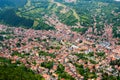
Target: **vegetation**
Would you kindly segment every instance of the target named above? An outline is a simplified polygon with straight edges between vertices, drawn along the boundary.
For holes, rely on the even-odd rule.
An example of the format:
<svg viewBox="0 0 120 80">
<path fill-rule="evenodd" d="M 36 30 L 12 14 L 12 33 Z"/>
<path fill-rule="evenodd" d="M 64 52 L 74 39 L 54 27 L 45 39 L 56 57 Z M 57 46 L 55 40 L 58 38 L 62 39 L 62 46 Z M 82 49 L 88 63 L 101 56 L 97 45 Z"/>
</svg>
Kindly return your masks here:
<svg viewBox="0 0 120 80">
<path fill-rule="evenodd" d="M 71 29 L 72 31 L 81 32 L 83 35 L 87 30 L 87 28 L 73 28 Z"/>
<path fill-rule="evenodd" d="M 97 52 L 96 55 L 102 57 L 105 55 L 105 52 Z"/>
<path fill-rule="evenodd" d="M 114 15 L 116 14 L 120 14 L 117 12 L 120 12 L 120 6 L 119 4 L 120 2 L 116 2 L 115 0 L 79 0 L 75 3 L 67 3 L 62 0 L 54 0 L 61 3 L 69 7 L 70 8 L 74 9 L 79 17 L 80 20 L 79 21 L 82 26 L 89 27 L 93 27 L 94 23 L 96 23 L 97 32 L 98 31 L 102 31 L 104 27 L 104 23 L 107 24 L 114 24 L 112 25 L 117 27 L 120 26 L 120 18 L 119 20 L 120 16 L 120 15 Z M 114 11 L 114 13 L 111 12 Z M 99 35 L 101 35 L 100 33 Z"/>
<path fill-rule="evenodd" d="M 111 65 L 116 65 L 120 66 L 120 59 L 116 59 L 118 60 L 111 61 L 110 64 Z"/>
<path fill-rule="evenodd" d="M 9 6 L 13 6 L 15 5 L 11 2 L 7 0 L 0 0 L 0 7 L 2 8 L 6 6 L 6 5 Z"/>
<path fill-rule="evenodd" d="M 113 27 L 113 37 L 118 38 L 120 38 L 120 32 L 119 32 L 117 27 Z"/>
<path fill-rule="evenodd" d="M 65 68 L 62 64 L 59 64 L 57 68 L 57 71 L 55 72 L 59 73 L 63 73 Z"/>
<path fill-rule="evenodd" d="M 75 54 L 78 58 L 83 60 L 87 60 L 87 57 L 86 59 L 85 54 L 80 53 L 78 54 L 79 53 Z"/>
<path fill-rule="evenodd" d="M 4 37 L 2 36 L 0 36 L 0 41 L 3 41 L 4 39 Z"/>
<path fill-rule="evenodd" d="M 19 42 L 17 43 L 16 44 L 17 47 L 21 47 L 21 45 Z"/>
<path fill-rule="evenodd" d="M 117 77 L 112 77 L 114 78 L 118 78 L 115 80 L 119 80 L 120 78 L 120 70 L 115 68 L 115 64 L 116 66 L 120 66 L 120 59 L 116 59 L 116 60 L 110 62 L 110 65 L 115 69 L 113 70 L 118 71 L 118 73 Z"/>
<path fill-rule="evenodd" d="M 19 10 L 20 11 L 19 9 L 23 8 L 24 5 L 27 4 L 27 0 L 19 0 L 21 1 L 17 0 L 0 0 L 1 4 L 0 2 L 0 23 L 5 24 L 10 26 L 14 26 L 19 27 L 19 26 L 21 27 L 28 28 L 32 28 L 38 30 L 55 30 L 55 29 L 54 27 L 49 25 L 45 23 L 45 20 L 41 17 L 44 15 L 39 15 L 38 13 L 36 14 L 31 13 L 30 15 L 30 11 L 28 15 L 27 12 L 28 14 L 27 9 L 25 14 L 25 12 L 23 13 L 20 12 L 22 15 L 19 15 Z M 43 6 L 41 5 L 40 7 L 42 6 L 42 7 L 46 7 L 47 6 L 46 2 Z M 38 9 L 37 11 L 40 13 Z M 32 3 L 31 7 L 33 5 Z M 23 9 L 22 12 L 24 11 Z M 39 19 L 37 18 L 40 17 Z M 1 9 L 2 8 L 4 9 Z"/>
<path fill-rule="evenodd" d="M 58 75 L 58 79 L 61 80 L 62 78 L 66 80 L 76 80 L 74 78 L 70 76 L 67 72 L 64 71 L 65 67 L 61 64 L 59 64 L 57 68 L 56 72 Z"/>
<path fill-rule="evenodd" d="M 12 51 L 14 52 L 10 55 L 14 56 L 15 56 L 15 55 L 20 57 L 22 55 L 18 52 L 16 51 Z"/>
<path fill-rule="evenodd" d="M 48 53 L 43 51 L 39 51 L 39 56 L 49 56 L 53 58 L 55 58 L 55 55 L 52 53 Z"/>
<path fill-rule="evenodd" d="M 38 22 L 40 23 L 36 26 L 32 25 L 35 26 L 33 28 L 37 30 L 55 30 L 55 28 L 54 27 L 47 24 L 46 24 L 44 20 L 40 19 Z"/>
<path fill-rule="evenodd" d="M 63 1 L 65 0 L 55 0 L 55 2 L 51 2 L 48 0 L 41 0 L 37 1 L 31 0 L 0 0 L 1 3 L 0 4 L 1 9 L 0 10 L 0 15 L 1 13 L 4 15 L 0 20 L 1 23 L 8 24 L 12 26 L 23 26 L 26 28 L 30 28 L 42 30 L 55 30 L 54 25 L 50 25 L 46 24 L 45 20 L 43 16 L 46 15 L 50 16 L 53 14 L 57 15 L 58 19 L 63 23 L 69 26 L 81 25 L 87 27 L 93 27 L 94 23 L 96 23 L 96 26 L 97 30 L 101 32 L 103 30 L 104 26 L 104 24 L 113 24 L 114 27 L 116 27 L 120 26 L 120 15 L 116 15 L 114 14 L 118 14 L 120 10 L 120 6 L 119 4 L 120 2 L 117 2 L 113 0 L 77 0 L 77 2 L 75 3 L 67 3 Z M 9 8 L 13 8 L 15 9 L 9 12 L 13 14 L 8 15 L 8 11 L 4 11 L 2 8 L 6 9 L 6 7 Z M 81 29 L 83 30 L 79 29 L 72 29 L 78 32 L 83 32 L 83 34 L 86 30 L 86 28 Z M 117 35 L 114 29 L 113 30 L 114 36 L 116 37 L 120 36 L 119 35 L 117 31 Z M 116 28 L 117 30 L 119 29 L 117 28 Z M 7 15 L 6 17 L 4 16 Z M 9 20 L 12 19 L 11 21 Z M 59 7 L 58 5 L 59 3 Z M 2 16 L 1 14 L 0 16 Z M 101 35 L 100 33 L 99 35 Z M 14 19 L 15 18 L 17 19 Z"/>
<path fill-rule="evenodd" d="M 75 64 L 77 71 L 78 69 L 79 75 L 80 73 L 83 77 L 84 75 L 84 80 L 87 80 L 90 79 L 88 78 L 93 79 L 97 78 L 97 76 L 95 72 L 89 72 L 91 71 L 87 68 L 84 68 L 83 65 L 81 65 Z"/>
<path fill-rule="evenodd" d="M 102 76 L 103 77 L 102 80 L 119 80 L 120 78 L 118 76 L 118 78 L 114 76 L 110 75 L 106 74 L 108 73 L 103 73 Z"/>
<path fill-rule="evenodd" d="M 94 56 L 94 52 L 90 52 L 87 54 L 91 57 Z"/>
<path fill-rule="evenodd" d="M 17 26 L 15 27 L 22 26 L 26 28 L 31 28 L 33 24 L 33 20 L 24 18 L 17 16 L 14 9 L 5 9 L 7 10 L 2 10 L 4 11 L 0 12 L 0 22 L 7 25 L 12 26 Z"/>
<path fill-rule="evenodd" d="M 65 24 L 69 26 L 73 26 L 77 24 L 78 20 L 78 18 L 77 20 L 75 16 L 74 16 L 72 11 L 70 11 L 64 14 L 62 13 L 58 13 L 57 17 L 58 16 L 60 21 Z"/>
<path fill-rule="evenodd" d="M 81 59 L 85 61 L 87 63 L 89 60 L 92 64 L 96 64 L 98 63 L 94 60 L 90 58 L 94 57 L 94 52 L 90 52 L 87 54 L 84 53 L 83 55 L 83 53 L 75 54 L 79 59 L 80 60 Z"/>
<path fill-rule="evenodd" d="M 13 54 L 12 52 L 11 56 L 15 56 L 22 57 L 22 58 L 26 56 L 29 56 L 31 54 L 27 53 L 22 54 L 17 51 L 13 51 Z"/>
<path fill-rule="evenodd" d="M 47 48 L 50 49 L 55 49 L 59 50 L 60 48 L 60 46 L 51 46 Z"/>
<path fill-rule="evenodd" d="M 50 62 L 45 62 L 41 63 L 41 66 L 46 68 L 51 69 L 53 67 L 54 63 L 55 62 L 48 61 Z"/>
<path fill-rule="evenodd" d="M 26 4 L 27 0 L 0 0 L 0 7 L 4 8 L 5 7 L 9 7 L 7 6 L 12 7 L 16 7 L 16 8 L 24 6 Z"/>
<path fill-rule="evenodd" d="M 17 64 L 11 64 L 11 61 L 7 59 L 3 58 L 0 57 L 0 77 L 1 75 L 0 80 L 44 80 L 42 76 L 38 74 L 33 73 L 32 71 L 28 69 L 24 66 L 23 65 L 17 66 Z"/>
</svg>

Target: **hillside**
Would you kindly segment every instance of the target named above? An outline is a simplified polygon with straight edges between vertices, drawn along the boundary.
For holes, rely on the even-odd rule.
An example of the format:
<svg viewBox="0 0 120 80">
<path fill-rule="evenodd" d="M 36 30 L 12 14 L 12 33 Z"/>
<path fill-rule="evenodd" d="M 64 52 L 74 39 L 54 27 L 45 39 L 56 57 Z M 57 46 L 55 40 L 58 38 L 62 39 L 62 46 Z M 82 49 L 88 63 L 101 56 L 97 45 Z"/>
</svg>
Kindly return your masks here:
<svg viewBox="0 0 120 80">
<path fill-rule="evenodd" d="M 77 17 L 78 18 L 76 14 L 76 12 L 71 9 L 70 9 L 65 5 L 61 3 L 53 1 L 43 0 L 36 1 L 34 0 L 28 0 L 28 3 L 23 7 L 25 8 L 19 8 L 19 10 L 17 14 L 20 16 L 33 19 L 34 21 L 34 25 L 33 25 L 34 27 L 39 26 L 37 27 L 42 26 L 41 24 L 43 24 L 44 27 L 43 21 L 45 22 L 46 20 L 44 18 L 45 15 L 50 15 L 48 16 L 55 15 L 60 19 L 60 21 L 68 25 L 75 25 L 78 21 Z"/>
<path fill-rule="evenodd" d="M 5 7 L 18 7 L 16 8 L 24 6 L 26 4 L 27 0 L 0 0 L 0 7 L 4 8 Z"/>
<path fill-rule="evenodd" d="M 118 37 L 119 35 L 118 30 L 118 26 L 120 26 L 120 5 L 119 6 L 120 2 L 119 1 L 109 0 L 70 0 L 72 1 L 66 0 L 26 0 L 17 1 L 9 0 L 0 0 L 5 4 L 6 4 L 5 6 L 1 5 L 0 6 L 6 8 L 6 5 L 8 10 L 10 9 L 15 10 L 11 13 L 15 15 L 12 16 L 13 22 L 10 22 L 11 16 L 8 15 L 7 18 L 2 18 L 2 16 L 5 16 L 9 13 L 1 8 L 0 18 L 0 22 L 12 26 L 21 26 L 29 28 L 37 29 L 54 30 L 54 25 L 50 24 L 48 20 L 44 18 L 46 17 L 44 16 L 56 16 L 56 19 L 57 17 L 59 21 L 69 26 L 83 26 L 88 28 L 89 27 L 93 27 L 94 31 L 93 32 L 95 33 L 100 35 L 102 34 L 102 30 L 105 26 L 106 24 L 109 25 L 113 25 L 113 31 L 115 35 L 115 37 Z M 17 5 L 17 9 L 13 9 L 12 7 Z M 11 5 L 7 5 L 9 3 L 11 3 Z M 18 3 L 22 3 L 20 4 L 18 5 Z M 15 19 L 13 19 L 14 18 L 15 16 Z M 97 33 L 96 32 L 100 31 Z M 118 31 L 116 31 L 117 29 Z M 16 23 L 18 24 L 15 24 Z"/>
</svg>

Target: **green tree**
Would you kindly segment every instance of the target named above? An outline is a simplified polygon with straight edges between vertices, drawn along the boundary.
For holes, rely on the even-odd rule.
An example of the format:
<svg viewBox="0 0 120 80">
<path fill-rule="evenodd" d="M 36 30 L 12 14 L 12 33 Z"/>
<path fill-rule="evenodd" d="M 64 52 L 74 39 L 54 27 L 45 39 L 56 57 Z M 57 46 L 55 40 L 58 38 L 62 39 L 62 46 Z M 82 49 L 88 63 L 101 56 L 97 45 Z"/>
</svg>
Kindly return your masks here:
<svg viewBox="0 0 120 80">
<path fill-rule="evenodd" d="M 54 63 L 55 62 L 48 61 L 50 62 L 45 62 L 41 63 L 41 66 L 46 68 L 51 69 L 53 67 Z"/>
</svg>

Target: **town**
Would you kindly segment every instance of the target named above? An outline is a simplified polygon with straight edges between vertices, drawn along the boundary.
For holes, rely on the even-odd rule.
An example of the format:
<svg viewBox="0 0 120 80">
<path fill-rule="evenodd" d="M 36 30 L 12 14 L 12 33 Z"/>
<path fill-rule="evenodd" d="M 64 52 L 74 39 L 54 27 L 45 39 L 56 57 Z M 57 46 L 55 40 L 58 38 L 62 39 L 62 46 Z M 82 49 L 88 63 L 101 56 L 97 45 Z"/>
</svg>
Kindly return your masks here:
<svg viewBox="0 0 120 80">
<path fill-rule="evenodd" d="M 82 26 L 68 26 L 60 22 L 55 15 L 54 15 L 50 17 L 46 15 L 44 18 L 47 19 L 46 23 L 52 25 L 54 25 L 56 30 L 41 30 L 27 29 L 15 27 L 9 27 L 4 25 L 0 25 L 0 57 L 3 57 L 11 60 L 11 63 L 15 63 L 18 61 L 23 64 L 28 68 L 35 72 L 36 73 L 41 74 L 45 79 L 46 80 L 58 80 L 60 76 L 60 74 L 58 70 L 58 66 L 62 65 L 64 70 L 63 72 L 65 72 L 69 75 L 76 80 L 100 80 L 104 77 L 102 73 L 106 73 L 109 75 L 118 76 L 120 70 L 120 66 L 115 65 L 117 71 L 113 73 L 114 69 L 110 64 L 111 61 L 116 61 L 114 60 L 120 59 L 120 50 L 119 39 L 117 38 L 113 38 L 112 31 L 112 26 L 110 25 L 105 25 L 104 31 L 102 36 L 100 36 L 92 33 L 97 33 L 97 31 L 93 31 L 92 27 L 89 27 L 89 28 L 84 34 L 77 32 L 71 30 L 72 27 L 82 28 Z M 67 80 L 63 78 L 62 78 L 61 80 Z"/>
</svg>

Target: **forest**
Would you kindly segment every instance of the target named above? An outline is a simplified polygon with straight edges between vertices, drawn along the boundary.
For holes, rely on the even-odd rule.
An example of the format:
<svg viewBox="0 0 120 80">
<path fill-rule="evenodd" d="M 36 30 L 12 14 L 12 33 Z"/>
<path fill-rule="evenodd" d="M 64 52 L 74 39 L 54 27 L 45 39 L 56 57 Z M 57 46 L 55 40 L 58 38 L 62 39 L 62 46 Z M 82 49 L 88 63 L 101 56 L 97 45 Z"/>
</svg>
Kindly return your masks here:
<svg viewBox="0 0 120 80">
<path fill-rule="evenodd" d="M 7 25 L 12 26 L 17 26 L 15 27 L 23 26 L 27 28 L 32 27 L 34 21 L 30 19 L 26 19 L 22 17 L 17 16 L 14 9 L 5 9 L 7 10 L 3 10 L 0 14 L 0 22 Z"/>
<path fill-rule="evenodd" d="M 0 56 L 0 80 L 44 80 L 44 79 L 41 75 L 37 74 L 36 74 L 30 70 L 25 67 L 24 65 L 20 64 L 20 63 L 18 60 L 16 63 L 12 64 L 11 62 L 12 61 L 5 58 L 1 58 Z M 21 66 L 16 66 L 19 65 Z"/>
<path fill-rule="evenodd" d="M 16 8 L 24 6 L 26 4 L 27 0 L 0 0 L 0 7 L 4 8 L 5 7 L 15 7 L 13 8 L 17 7 Z"/>
</svg>

